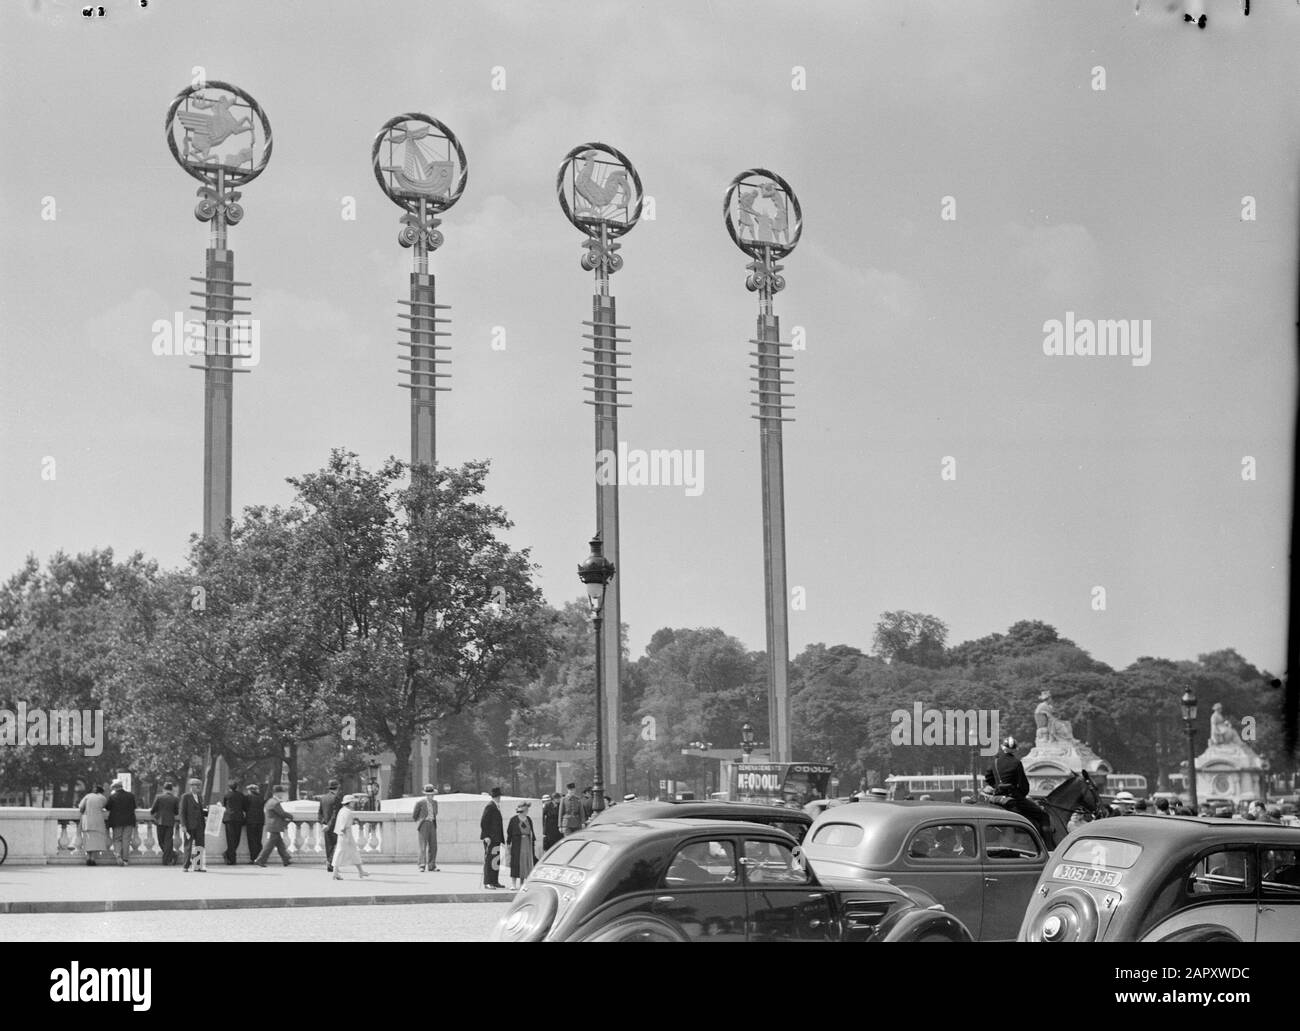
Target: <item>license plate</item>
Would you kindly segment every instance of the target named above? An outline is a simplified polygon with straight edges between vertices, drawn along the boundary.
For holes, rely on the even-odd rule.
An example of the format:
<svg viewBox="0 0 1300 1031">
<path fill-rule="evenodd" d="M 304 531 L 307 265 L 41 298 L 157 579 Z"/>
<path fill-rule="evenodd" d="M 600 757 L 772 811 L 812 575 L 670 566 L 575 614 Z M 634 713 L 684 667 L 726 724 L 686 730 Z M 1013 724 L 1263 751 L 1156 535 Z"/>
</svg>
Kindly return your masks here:
<svg viewBox="0 0 1300 1031">
<path fill-rule="evenodd" d="M 1119 873 L 1104 869 L 1067 864 L 1059 864 L 1052 873 L 1053 879 L 1097 885 L 1103 887 L 1115 887 L 1120 883 L 1121 877 Z"/>
</svg>

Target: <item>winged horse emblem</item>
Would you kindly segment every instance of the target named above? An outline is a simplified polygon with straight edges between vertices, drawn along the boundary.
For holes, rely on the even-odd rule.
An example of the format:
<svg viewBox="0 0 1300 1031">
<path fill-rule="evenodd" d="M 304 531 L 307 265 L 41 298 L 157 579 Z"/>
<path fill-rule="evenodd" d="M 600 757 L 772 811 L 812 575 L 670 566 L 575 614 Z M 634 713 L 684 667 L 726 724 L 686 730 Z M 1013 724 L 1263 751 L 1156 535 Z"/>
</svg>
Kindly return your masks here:
<svg viewBox="0 0 1300 1031">
<path fill-rule="evenodd" d="M 253 132 L 252 119 L 248 116 L 238 119 L 231 114 L 230 109 L 236 98 L 229 96 L 220 96 L 215 99 L 193 98 L 193 104 L 198 110 L 181 111 L 177 116 L 186 130 L 186 158 L 192 154 L 205 163 L 212 160 L 211 149 L 219 145 L 232 135 Z"/>
</svg>

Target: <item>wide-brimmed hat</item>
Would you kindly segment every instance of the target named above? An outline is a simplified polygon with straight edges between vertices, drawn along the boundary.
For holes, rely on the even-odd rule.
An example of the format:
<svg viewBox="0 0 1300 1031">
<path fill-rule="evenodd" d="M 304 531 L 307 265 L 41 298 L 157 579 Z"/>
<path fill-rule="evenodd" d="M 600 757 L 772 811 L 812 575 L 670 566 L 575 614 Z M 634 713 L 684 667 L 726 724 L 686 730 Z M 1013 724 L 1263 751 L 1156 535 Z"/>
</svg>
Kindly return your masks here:
<svg viewBox="0 0 1300 1031">
<path fill-rule="evenodd" d="M 516 812 L 525 812 L 531 807 L 531 803 L 527 801 L 523 801 L 518 804 L 516 808 Z"/>
<path fill-rule="evenodd" d="M 1130 791 L 1120 791 L 1115 797 L 1115 801 L 1118 803 L 1136 803 L 1136 798 Z"/>
<path fill-rule="evenodd" d="M 502 789 L 499 787 L 493 787 L 490 792 L 490 796 L 493 798 L 498 798 L 502 797 Z"/>
<path fill-rule="evenodd" d="M 249 784 L 246 789 L 247 791 L 254 792 L 260 792 L 260 786 L 257 784 Z"/>
</svg>

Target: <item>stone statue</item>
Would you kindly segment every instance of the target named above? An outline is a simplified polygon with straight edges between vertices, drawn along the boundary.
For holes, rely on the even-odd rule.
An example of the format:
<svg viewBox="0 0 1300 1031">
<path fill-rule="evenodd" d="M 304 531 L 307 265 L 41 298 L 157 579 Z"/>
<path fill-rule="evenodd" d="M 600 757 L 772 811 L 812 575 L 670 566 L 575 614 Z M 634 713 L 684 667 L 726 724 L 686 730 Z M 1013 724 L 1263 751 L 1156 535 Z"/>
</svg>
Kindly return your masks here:
<svg viewBox="0 0 1300 1031">
<path fill-rule="evenodd" d="M 1046 747 L 1055 742 L 1066 744 L 1073 744 L 1075 740 L 1070 722 L 1055 718 L 1049 691 L 1043 690 L 1040 695 L 1040 701 L 1035 710 L 1035 720 L 1037 727 L 1035 744 L 1039 747 Z"/>
<path fill-rule="evenodd" d="M 1210 734 L 1209 745 L 1226 746 L 1234 745 L 1240 747 L 1243 743 L 1237 730 L 1233 728 L 1231 720 L 1222 714 L 1222 704 L 1217 702 L 1212 707 L 1212 713 L 1210 719 Z"/>
</svg>

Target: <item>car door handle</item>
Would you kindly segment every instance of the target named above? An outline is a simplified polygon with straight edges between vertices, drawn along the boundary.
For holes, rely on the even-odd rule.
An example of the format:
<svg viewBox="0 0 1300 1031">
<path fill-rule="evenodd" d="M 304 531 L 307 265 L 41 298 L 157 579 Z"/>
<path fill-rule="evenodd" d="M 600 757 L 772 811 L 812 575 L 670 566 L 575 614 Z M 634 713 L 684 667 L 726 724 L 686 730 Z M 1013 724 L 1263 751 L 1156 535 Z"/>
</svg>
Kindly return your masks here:
<svg viewBox="0 0 1300 1031">
<path fill-rule="evenodd" d="M 807 898 L 811 901 L 816 901 L 824 899 L 826 897 L 824 893 L 817 892 L 819 893 L 810 893 Z"/>
<path fill-rule="evenodd" d="M 670 904 L 675 902 L 676 900 L 674 896 L 666 896 L 660 896 L 655 899 L 655 904 Z"/>
<path fill-rule="evenodd" d="M 986 883 L 997 883 L 999 879 L 995 877 L 986 876 L 984 879 Z"/>
</svg>

